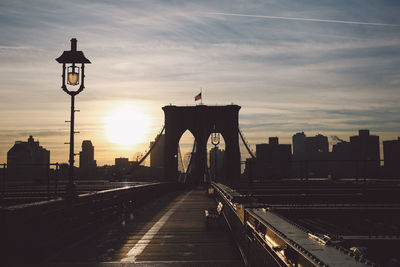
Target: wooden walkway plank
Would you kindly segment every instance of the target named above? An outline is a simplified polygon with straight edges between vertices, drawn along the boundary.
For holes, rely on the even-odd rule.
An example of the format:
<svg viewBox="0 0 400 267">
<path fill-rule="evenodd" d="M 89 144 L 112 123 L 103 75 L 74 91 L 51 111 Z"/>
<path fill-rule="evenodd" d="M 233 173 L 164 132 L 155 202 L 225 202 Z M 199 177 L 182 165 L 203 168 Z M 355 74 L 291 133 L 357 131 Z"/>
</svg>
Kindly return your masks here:
<svg viewBox="0 0 400 267">
<path fill-rule="evenodd" d="M 216 206 L 215 200 L 208 197 L 205 189 L 198 188 L 185 192 L 170 194 L 139 210 L 130 216 L 131 218 L 124 222 L 117 222 L 100 230 L 91 237 L 78 243 L 51 259 L 51 263 L 61 264 L 88 265 L 98 263 L 123 266 L 133 265 L 138 266 L 230 266 L 242 266 L 240 255 L 228 230 L 223 225 L 210 228 L 206 228 L 206 220 L 204 216 L 204 210 L 210 207 Z"/>
</svg>

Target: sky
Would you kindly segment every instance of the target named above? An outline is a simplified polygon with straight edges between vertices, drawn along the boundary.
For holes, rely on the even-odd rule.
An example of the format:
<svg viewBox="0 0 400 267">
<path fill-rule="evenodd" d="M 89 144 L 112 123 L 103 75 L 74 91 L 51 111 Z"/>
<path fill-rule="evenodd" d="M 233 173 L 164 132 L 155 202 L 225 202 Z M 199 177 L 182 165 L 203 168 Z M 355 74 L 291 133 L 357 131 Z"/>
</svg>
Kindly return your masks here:
<svg viewBox="0 0 400 267">
<path fill-rule="evenodd" d="M 371 129 L 371 134 L 380 135 L 380 141 L 397 139 L 400 133 L 400 2 L 380 0 L 291 0 L 168 1 L 140 0 L 111 0 L 107 1 L 1 0 L 0 8 L 0 163 L 6 162 L 6 154 L 16 140 L 26 140 L 30 134 L 51 152 L 51 162 L 68 162 L 69 124 L 70 98 L 61 89 L 61 65 L 54 60 L 65 50 L 70 50 L 70 38 L 78 38 L 78 47 L 92 63 L 86 66 L 85 90 L 76 97 L 76 124 L 75 151 L 79 153 L 82 140 L 92 140 L 98 165 L 113 164 L 116 157 L 134 158 L 138 152 L 143 153 L 162 127 L 164 119 L 162 105 L 195 105 L 194 97 L 202 87 L 204 105 L 224 105 L 233 103 L 241 106 L 239 125 L 254 150 L 255 144 L 266 142 L 269 136 L 278 136 L 281 143 L 290 143 L 293 134 L 302 130 L 309 136 L 320 133 L 329 137 L 332 146 L 335 142 L 330 136 L 336 135 L 345 140 L 358 133 L 358 129 Z M 125 131 L 141 132 L 143 136 L 130 145 L 116 144 L 107 131 L 108 123 L 123 107 L 145 119 Z"/>
</svg>

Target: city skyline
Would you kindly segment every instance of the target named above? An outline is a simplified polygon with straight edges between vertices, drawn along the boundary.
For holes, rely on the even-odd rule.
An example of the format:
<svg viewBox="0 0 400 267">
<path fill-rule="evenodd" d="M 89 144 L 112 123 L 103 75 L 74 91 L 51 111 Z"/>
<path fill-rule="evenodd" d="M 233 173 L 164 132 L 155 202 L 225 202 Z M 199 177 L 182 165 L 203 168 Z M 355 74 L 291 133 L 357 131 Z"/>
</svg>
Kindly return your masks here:
<svg viewBox="0 0 400 267">
<path fill-rule="evenodd" d="M 379 147 L 377 152 L 381 162 L 385 161 L 384 153 L 389 153 L 392 161 L 392 157 L 399 152 L 392 147 L 389 148 L 389 143 L 397 145 L 400 139 L 400 136 L 392 140 L 382 140 L 379 135 L 375 135 L 374 133 L 370 133 L 369 129 L 359 129 L 358 132 L 350 136 L 348 140 L 342 139 L 337 136 L 328 136 L 320 133 L 313 135 L 303 132 L 294 133 L 288 143 L 281 143 L 278 136 L 271 136 L 261 142 L 249 147 L 256 156 L 258 146 L 262 151 L 264 146 L 267 146 L 272 143 L 285 147 L 284 150 L 294 157 L 294 160 L 304 160 L 295 157 L 296 151 L 295 144 L 295 140 L 299 135 L 309 139 L 324 139 L 327 147 L 319 152 L 335 154 L 335 146 L 339 145 L 342 147 L 351 143 L 353 139 L 366 134 L 375 138 Z M 82 164 L 82 154 L 84 158 L 85 168 L 89 161 L 93 161 L 95 166 L 97 165 L 96 160 L 94 147 L 91 140 L 83 140 L 81 147 L 76 155 L 76 162 L 75 167 L 81 168 Z M 155 147 L 141 165 L 153 167 L 162 167 L 164 157 L 163 152 L 165 140 L 165 134 L 162 134 L 161 143 Z M 182 159 L 193 153 L 192 152 L 194 137 L 187 129 L 182 135 L 179 144 L 179 150 L 185 152 L 178 152 L 182 154 Z M 210 135 L 207 142 L 206 150 L 211 156 L 211 151 L 216 148 L 222 151 L 226 149 L 225 139 L 220 134 L 220 141 L 216 146 L 212 144 L 211 140 L 212 136 Z M 133 156 L 128 157 L 118 156 L 114 160 L 122 158 L 134 162 L 140 161 L 144 154 L 140 152 L 134 152 Z M 250 159 L 251 155 L 244 151 L 244 145 L 240 140 L 239 144 L 241 153 L 242 160 Z M 12 150 L 15 145 L 28 142 L 21 140 L 16 140 L 8 152 Z M 147 151 L 153 146 L 155 141 L 151 141 Z M 112 166 L 112 163 L 107 163 L 101 166 Z M 30 134 L 28 141 L 35 139 Z M 209 154 L 207 154 L 207 160 L 211 160 Z M 60 164 L 66 164 L 66 162 L 56 162 Z M 385 142 L 388 150 L 385 152 Z M 301 146 L 297 145 L 297 149 L 301 149 Z M 323 158 L 313 160 L 324 160 Z M 274 156 L 273 152 L 269 157 Z"/>
<path fill-rule="evenodd" d="M 1 32 L 0 51 L 0 162 L 6 162 L 6 153 L 16 140 L 25 140 L 30 134 L 52 153 L 51 162 L 68 162 L 68 124 L 63 122 L 68 119 L 69 98 L 60 89 L 61 67 L 53 60 L 69 47 L 69 40 L 74 37 L 79 40 L 78 46 L 93 63 L 86 70 L 86 89 L 77 98 L 76 130 L 82 132 L 76 136 L 76 150 L 82 140 L 90 139 L 96 145 L 96 155 L 99 165 L 110 164 L 117 157 L 133 157 L 134 152 L 144 152 L 162 127 L 164 117 L 161 107 L 170 103 L 177 105 L 195 104 L 193 99 L 203 87 L 202 97 L 206 105 L 235 103 L 241 106 L 239 124 L 250 144 L 265 142 L 269 136 L 279 136 L 281 143 L 289 143 L 294 133 L 303 131 L 310 135 L 321 133 L 329 136 L 336 135 L 346 140 L 360 129 L 370 129 L 372 133 L 381 137 L 380 141 L 395 140 L 400 134 L 399 108 L 400 94 L 400 31 L 399 4 L 395 1 L 336 1 L 332 3 L 321 3 L 317 1 L 267 1 L 263 3 L 234 1 L 226 2 L 135 1 L 97 2 L 55 3 L 51 1 L 40 1 L 28 5 L 23 1 L 4 1 L 0 4 Z M 114 144 L 107 135 L 107 120 L 122 107 L 127 107 L 147 118 L 146 138 L 129 145 Z"/>
</svg>

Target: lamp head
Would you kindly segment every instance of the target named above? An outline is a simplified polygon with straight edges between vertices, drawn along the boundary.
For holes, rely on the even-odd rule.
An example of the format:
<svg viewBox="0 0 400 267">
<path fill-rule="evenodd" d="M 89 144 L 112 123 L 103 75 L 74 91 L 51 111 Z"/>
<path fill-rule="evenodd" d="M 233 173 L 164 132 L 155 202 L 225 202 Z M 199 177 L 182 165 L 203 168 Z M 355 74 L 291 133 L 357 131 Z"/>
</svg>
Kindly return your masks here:
<svg viewBox="0 0 400 267">
<path fill-rule="evenodd" d="M 72 38 L 71 41 L 71 50 L 69 51 L 64 51 L 61 56 L 56 59 L 57 62 L 64 64 L 69 64 L 67 63 L 74 64 L 78 63 L 85 64 L 89 64 L 91 63 L 90 60 L 85 57 L 82 51 L 77 51 L 77 40 L 76 38 Z"/>
<path fill-rule="evenodd" d="M 62 64 L 62 88 L 66 93 L 75 95 L 82 91 L 84 87 L 84 77 L 85 79 L 84 70 L 84 64 L 91 64 L 90 60 L 85 57 L 82 51 L 77 51 L 77 39 L 73 38 L 71 40 L 71 51 L 64 51 L 61 56 L 55 60 L 61 64 Z M 79 89 L 75 91 L 68 90 L 66 84 L 73 86 L 80 85 Z M 76 65 L 80 63 L 80 67 Z M 67 74 L 65 72 L 67 68 Z"/>
</svg>

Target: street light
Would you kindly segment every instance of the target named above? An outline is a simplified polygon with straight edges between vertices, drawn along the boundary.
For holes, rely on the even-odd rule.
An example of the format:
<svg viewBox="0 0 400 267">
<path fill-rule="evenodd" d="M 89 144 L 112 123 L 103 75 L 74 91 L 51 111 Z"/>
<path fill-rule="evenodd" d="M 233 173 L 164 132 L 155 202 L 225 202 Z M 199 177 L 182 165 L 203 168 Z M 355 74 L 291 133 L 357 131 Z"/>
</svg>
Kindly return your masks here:
<svg viewBox="0 0 400 267">
<path fill-rule="evenodd" d="M 69 161 L 69 179 L 66 191 L 66 197 L 72 197 L 76 196 L 76 190 L 74 182 L 74 134 L 76 133 L 74 130 L 74 114 L 76 110 L 74 106 L 75 100 L 75 95 L 79 94 L 84 88 L 84 77 L 85 79 L 84 71 L 84 67 L 85 63 L 89 64 L 91 63 L 84 55 L 82 51 L 77 51 L 77 41 L 74 37 L 71 41 L 71 51 L 64 51 L 62 55 L 55 60 L 61 64 L 62 64 L 62 88 L 67 94 L 71 96 L 71 109 L 70 130 L 70 139 L 69 146 L 70 144 Z M 77 90 L 72 90 L 66 85 L 75 86 L 81 85 Z M 80 63 L 80 67 L 76 65 Z"/>
<path fill-rule="evenodd" d="M 214 146 L 214 181 L 216 181 L 217 177 L 217 170 L 218 172 L 217 165 L 217 146 L 219 145 L 220 141 L 220 134 L 215 131 L 215 124 L 214 127 L 214 131 L 211 135 L 211 142 Z"/>
</svg>

